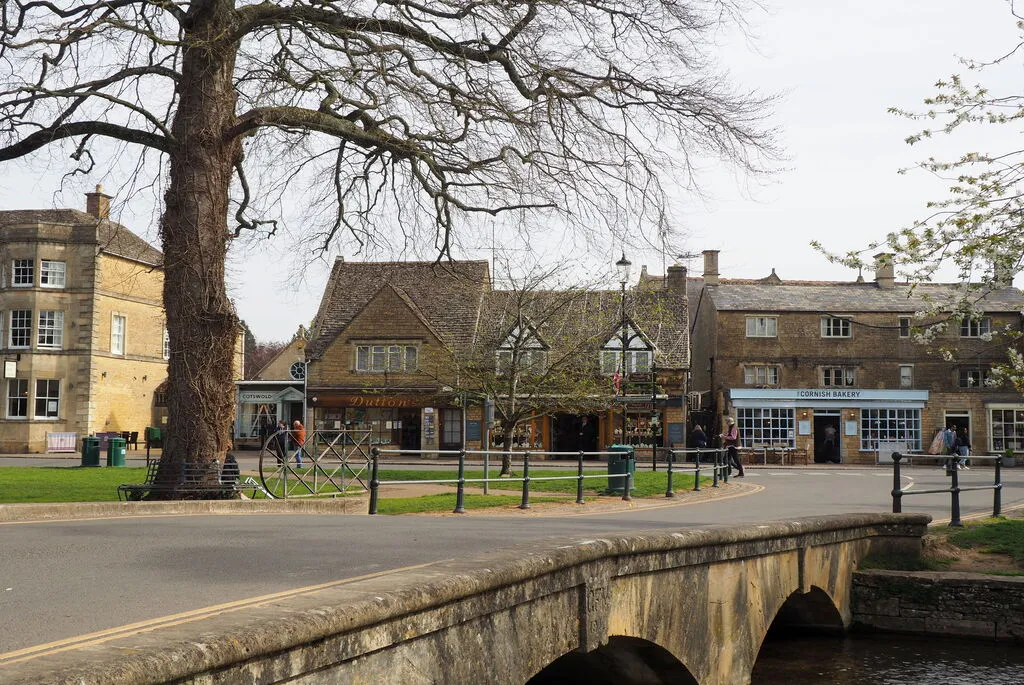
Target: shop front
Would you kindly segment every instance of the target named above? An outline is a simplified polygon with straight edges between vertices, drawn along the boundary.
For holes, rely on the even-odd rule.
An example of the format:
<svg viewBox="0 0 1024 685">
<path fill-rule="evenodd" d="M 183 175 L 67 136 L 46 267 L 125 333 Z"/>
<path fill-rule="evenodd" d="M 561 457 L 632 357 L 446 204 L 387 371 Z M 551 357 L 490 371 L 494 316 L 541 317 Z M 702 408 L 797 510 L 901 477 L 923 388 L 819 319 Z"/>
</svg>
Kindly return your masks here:
<svg viewBox="0 0 1024 685">
<path fill-rule="evenodd" d="M 236 449 L 259 449 L 261 435 L 265 435 L 267 430 L 276 426 L 279 420 L 284 420 L 290 427 L 295 420 L 302 420 L 303 404 L 303 394 L 300 386 L 280 381 L 241 381 L 236 383 L 237 389 L 236 416 L 234 431 L 235 445 Z"/>
<path fill-rule="evenodd" d="M 875 463 L 880 448 L 886 450 L 895 445 L 908 451 L 920 451 L 927 437 L 922 417 L 929 395 L 927 390 L 832 389 L 754 389 L 740 388 L 730 390 L 729 399 L 739 430 L 742 447 L 756 449 L 762 448 L 789 449 L 805 453 L 817 463 L 848 461 L 852 463 Z"/>
</svg>

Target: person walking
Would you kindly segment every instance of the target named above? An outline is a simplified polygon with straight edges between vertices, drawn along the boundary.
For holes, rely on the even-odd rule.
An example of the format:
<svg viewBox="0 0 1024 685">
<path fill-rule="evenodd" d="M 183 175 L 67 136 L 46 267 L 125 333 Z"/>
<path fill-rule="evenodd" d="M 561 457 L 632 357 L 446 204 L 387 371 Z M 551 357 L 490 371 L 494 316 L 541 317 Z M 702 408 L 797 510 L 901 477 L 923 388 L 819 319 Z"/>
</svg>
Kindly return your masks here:
<svg viewBox="0 0 1024 685">
<path fill-rule="evenodd" d="M 961 470 L 969 470 L 967 463 L 967 459 L 970 455 L 970 449 L 971 447 L 968 433 L 965 426 L 961 426 L 957 429 L 955 446 L 959 457 L 957 461 L 957 468 Z"/>
<path fill-rule="evenodd" d="M 727 426 L 726 431 L 719 436 L 722 440 L 723 446 L 727 448 L 727 457 L 730 468 L 735 467 L 738 472 L 737 477 L 744 477 L 745 473 L 738 452 L 739 435 L 737 426 L 735 424 L 735 419 L 731 417 L 726 417 L 726 422 Z"/>
<path fill-rule="evenodd" d="M 305 428 L 299 420 L 294 420 L 292 428 L 292 441 L 295 446 L 295 451 L 294 456 L 296 460 L 297 466 L 302 467 L 302 459 L 303 447 L 306 436 Z"/>
</svg>

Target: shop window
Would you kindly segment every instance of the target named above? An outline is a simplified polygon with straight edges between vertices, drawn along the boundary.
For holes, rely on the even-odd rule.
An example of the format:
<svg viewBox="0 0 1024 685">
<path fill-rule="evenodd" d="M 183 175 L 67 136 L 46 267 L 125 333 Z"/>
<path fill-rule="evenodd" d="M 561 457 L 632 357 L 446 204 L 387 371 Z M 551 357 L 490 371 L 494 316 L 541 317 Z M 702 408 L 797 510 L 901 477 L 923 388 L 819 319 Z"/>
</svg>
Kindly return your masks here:
<svg viewBox="0 0 1024 685">
<path fill-rule="evenodd" d="M 823 367 L 821 370 L 821 383 L 822 387 L 851 387 L 855 385 L 856 381 L 856 369 L 853 367 L 833 366 L 835 367 Z"/>
<path fill-rule="evenodd" d="M 34 283 L 34 267 L 33 260 L 29 259 L 14 259 L 12 267 L 12 287 L 31 287 Z"/>
<path fill-rule="evenodd" d="M 921 409 L 898 409 L 882 408 L 880 409 L 862 409 L 860 421 L 860 451 L 877 451 L 879 442 L 900 442 L 908 444 L 910 450 L 921 450 Z"/>
<path fill-rule="evenodd" d="M 774 365 L 755 365 L 744 367 L 744 382 L 748 385 L 778 385 L 779 381 L 779 367 Z"/>
<path fill-rule="evenodd" d="M 38 419 L 52 419 L 59 418 L 60 400 L 60 384 L 59 380 L 46 379 L 37 379 L 35 385 L 35 409 L 34 416 Z"/>
<path fill-rule="evenodd" d="M 32 310 L 12 310 L 10 313 L 10 332 L 9 347 L 22 349 L 30 347 L 32 324 Z"/>
<path fill-rule="evenodd" d="M 746 337 L 777 337 L 777 317 L 746 317 Z"/>
<path fill-rule="evenodd" d="M 978 318 L 966 318 L 960 322 L 960 337 L 975 338 L 984 337 L 991 334 L 991 320 L 988 316 Z"/>
<path fill-rule="evenodd" d="M 459 449 L 462 445 L 462 414 L 460 409 L 441 409 L 442 433 L 441 439 L 442 449 Z"/>
<path fill-rule="evenodd" d="M 64 261 L 44 260 L 40 261 L 40 286 L 44 288 L 64 288 L 66 285 L 66 265 Z"/>
<path fill-rule="evenodd" d="M 795 448 L 795 410 L 791 408 L 737 408 L 737 425 L 739 432 L 741 446 L 746 447 L 768 445 Z"/>
<path fill-rule="evenodd" d="M 64 316 L 64 311 L 41 310 L 38 315 L 37 338 L 37 347 L 49 349 L 61 349 L 63 344 Z"/>
<path fill-rule="evenodd" d="M 962 369 L 958 371 L 958 386 L 964 389 L 985 387 L 990 377 L 990 369 L 984 368 L 975 368 L 973 369 Z"/>
<path fill-rule="evenodd" d="M 387 372 L 415 372 L 418 367 L 418 348 L 414 345 L 357 345 L 356 350 L 356 370 L 362 372 L 382 373 Z"/>
<path fill-rule="evenodd" d="M 851 337 L 852 323 L 849 318 L 837 317 L 823 317 L 821 320 L 821 337 L 826 338 L 846 338 Z"/>
<path fill-rule="evenodd" d="M 990 422 L 992 433 L 992 450 L 996 452 L 1003 452 L 1008 449 L 1012 449 L 1017 453 L 1024 451 L 1024 408 L 1010 408 L 1008 409 L 992 409 L 990 415 Z M 980 452 L 981 445 L 974 447 Z"/>
<path fill-rule="evenodd" d="M 7 385 L 7 413 L 6 415 L 8 419 L 22 419 L 27 418 L 28 392 L 28 379 L 9 379 Z"/>
</svg>

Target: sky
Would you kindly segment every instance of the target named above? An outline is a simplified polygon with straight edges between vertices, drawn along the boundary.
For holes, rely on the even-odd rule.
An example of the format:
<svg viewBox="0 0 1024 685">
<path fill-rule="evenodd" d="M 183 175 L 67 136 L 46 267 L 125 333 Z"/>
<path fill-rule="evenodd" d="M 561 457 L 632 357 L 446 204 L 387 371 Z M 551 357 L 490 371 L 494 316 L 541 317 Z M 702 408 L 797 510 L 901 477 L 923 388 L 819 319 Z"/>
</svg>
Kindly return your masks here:
<svg viewBox="0 0 1024 685">
<path fill-rule="evenodd" d="M 808 244 L 816 239 L 835 252 L 861 248 L 924 215 L 926 201 L 943 198 L 945 184 L 921 172 L 897 173 L 931 155 L 948 157 L 972 149 L 999 150 L 1018 144 L 1019 128 L 1004 126 L 977 140 L 949 138 L 911 147 L 903 141 L 921 126 L 886 112 L 889 107 L 920 109 L 922 100 L 934 93 L 933 83 L 953 73 L 967 73 L 956 57 L 991 59 L 1014 47 L 1019 36 L 1006 0 L 764 0 L 765 12 L 748 16 L 748 36 L 722 34 L 719 62 L 738 86 L 778 96 L 768 123 L 778 129 L 784 168 L 767 180 L 754 182 L 709 162 L 700 177 L 701 196 L 675 189 L 676 229 L 685 236 L 684 249 L 698 257 L 679 260 L 697 275 L 702 271 L 701 250 L 720 249 L 719 270 L 724 278 L 759 278 L 775 270 L 783 280 L 853 280 L 858 274 L 828 261 Z M 331 265 L 325 260 L 298 268 L 287 235 L 255 245 L 246 242 L 231 251 L 227 284 L 239 314 L 260 341 L 288 340 L 300 324 L 308 325 L 315 315 Z M 16 163 L 0 166 L 0 209 L 71 207 L 84 209 L 84 194 L 98 180 L 81 177 L 61 187 L 60 173 L 39 164 L 20 166 Z M 159 247 L 153 203 L 141 196 L 137 199 L 115 198 L 114 218 Z M 983 78 L 986 84 L 1020 89 L 1020 62 Z M 620 256 L 621 246 L 609 244 L 606 255 L 589 255 L 581 268 L 602 271 Z M 646 264 L 650 273 L 662 273 L 664 258 L 653 251 L 626 254 L 636 267 Z M 465 251 L 463 257 L 485 259 L 492 253 L 487 249 Z"/>
</svg>

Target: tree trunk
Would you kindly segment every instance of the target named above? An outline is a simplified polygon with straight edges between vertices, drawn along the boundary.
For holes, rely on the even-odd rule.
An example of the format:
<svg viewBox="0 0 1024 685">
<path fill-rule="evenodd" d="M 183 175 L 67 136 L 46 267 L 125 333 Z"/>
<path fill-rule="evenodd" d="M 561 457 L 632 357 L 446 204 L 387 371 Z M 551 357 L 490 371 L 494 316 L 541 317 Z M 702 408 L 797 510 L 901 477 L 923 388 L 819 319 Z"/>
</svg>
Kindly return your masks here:
<svg viewBox="0 0 1024 685">
<path fill-rule="evenodd" d="M 504 450 L 502 456 L 502 463 L 499 477 L 511 475 L 512 463 L 512 451 L 513 437 L 519 422 L 509 424 L 505 432 L 505 439 Z"/>
<path fill-rule="evenodd" d="M 228 201 L 234 163 L 240 159 L 241 143 L 237 139 L 226 141 L 224 133 L 235 123 L 236 97 L 232 78 L 238 46 L 222 42 L 232 23 L 231 0 L 207 0 L 191 3 L 184 26 L 187 46 L 182 63 L 182 77 L 177 87 L 178 105 L 172 128 L 174 138 L 169 156 L 169 180 L 161 229 L 164 258 L 164 299 L 170 343 L 167 396 L 168 422 L 159 478 L 179 477 L 181 463 L 209 464 L 223 459 L 230 446 L 234 407 L 233 361 L 239 322 L 225 288 Z"/>
</svg>

